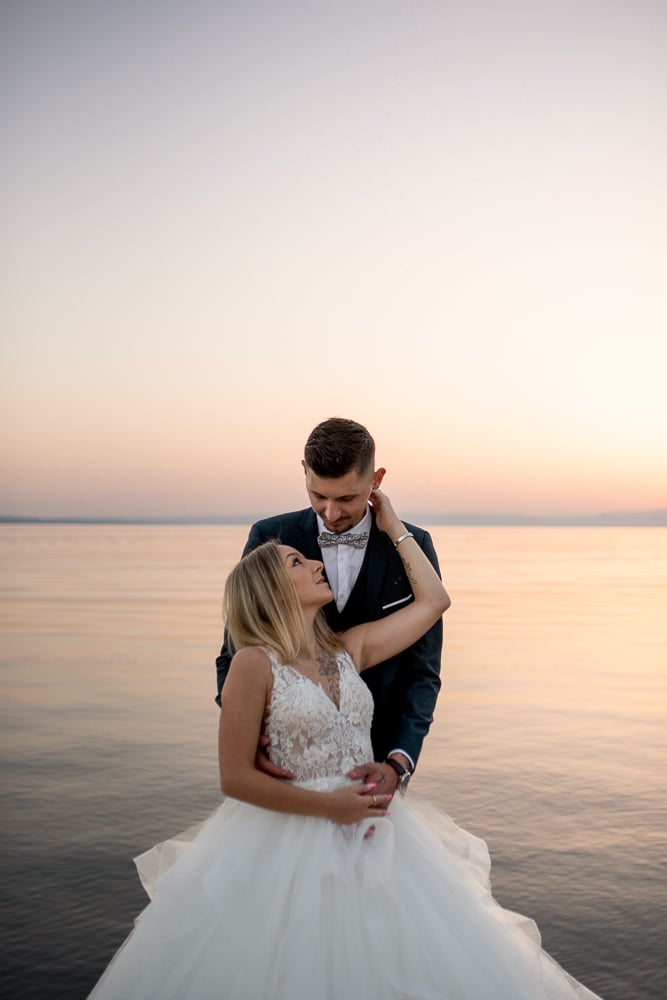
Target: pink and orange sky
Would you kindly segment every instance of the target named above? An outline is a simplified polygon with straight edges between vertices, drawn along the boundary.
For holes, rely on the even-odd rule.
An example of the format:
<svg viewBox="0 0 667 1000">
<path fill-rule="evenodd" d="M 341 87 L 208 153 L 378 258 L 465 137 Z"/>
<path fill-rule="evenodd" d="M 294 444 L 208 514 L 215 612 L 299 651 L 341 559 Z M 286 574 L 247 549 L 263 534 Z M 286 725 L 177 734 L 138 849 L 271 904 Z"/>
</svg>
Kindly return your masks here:
<svg viewBox="0 0 667 1000">
<path fill-rule="evenodd" d="M 314 424 L 334 413 L 364 421 L 376 437 L 387 490 L 405 512 L 562 514 L 667 507 L 667 61 L 667 6 L 659 0 L 522 0 L 409 4 L 395 0 L 226 4 L 209 0 L 115 3 L 92 0 L 3 4 L 0 14 L 1 81 L 5 150 L 0 167 L 3 216 L 0 514 L 43 516 L 163 516 L 252 515 L 305 504 L 300 463 L 304 439 Z"/>
</svg>

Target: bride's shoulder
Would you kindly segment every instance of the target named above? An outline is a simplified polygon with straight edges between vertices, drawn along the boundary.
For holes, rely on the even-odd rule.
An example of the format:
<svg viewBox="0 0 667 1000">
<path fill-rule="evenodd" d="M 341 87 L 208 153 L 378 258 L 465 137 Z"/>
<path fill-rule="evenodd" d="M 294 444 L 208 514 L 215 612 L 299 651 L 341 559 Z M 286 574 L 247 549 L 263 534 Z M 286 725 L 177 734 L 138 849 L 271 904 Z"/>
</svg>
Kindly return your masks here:
<svg viewBox="0 0 667 1000">
<path fill-rule="evenodd" d="M 250 679 L 265 680 L 269 679 L 271 675 L 271 658 L 267 649 L 257 646 L 248 646 L 239 650 L 234 654 L 230 666 L 229 675 Z"/>
</svg>

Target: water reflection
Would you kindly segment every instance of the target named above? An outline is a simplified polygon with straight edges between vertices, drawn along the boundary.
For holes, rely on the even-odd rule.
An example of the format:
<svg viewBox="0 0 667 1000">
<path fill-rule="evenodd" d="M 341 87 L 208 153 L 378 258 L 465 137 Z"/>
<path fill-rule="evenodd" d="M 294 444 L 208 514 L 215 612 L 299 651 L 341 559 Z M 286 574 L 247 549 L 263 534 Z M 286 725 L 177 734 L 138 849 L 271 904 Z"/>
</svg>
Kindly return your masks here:
<svg viewBox="0 0 667 1000">
<path fill-rule="evenodd" d="M 667 533 L 664 529 L 466 528 L 432 528 L 453 605 L 446 618 L 443 692 L 413 786 L 489 842 L 494 860 L 494 890 L 505 905 L 531 914 L 540 924 L 548 951 L 608 1000 L 667 996 L 661 934 L 667 801 L 663 772 L 667 746 Z M 214 658 L 221 639 L 220 603 L 223 583 L 245 540 L 246 527 L 5 526 L 0 528 L 2 656 L 3 825 L 8 848 L 0 871 L 10 899 L 10 986 L 25 999 L 85 995 L 144 902 L 128 861 L 133 854 L 204 816 L 218 801 Z"/>
</svg>

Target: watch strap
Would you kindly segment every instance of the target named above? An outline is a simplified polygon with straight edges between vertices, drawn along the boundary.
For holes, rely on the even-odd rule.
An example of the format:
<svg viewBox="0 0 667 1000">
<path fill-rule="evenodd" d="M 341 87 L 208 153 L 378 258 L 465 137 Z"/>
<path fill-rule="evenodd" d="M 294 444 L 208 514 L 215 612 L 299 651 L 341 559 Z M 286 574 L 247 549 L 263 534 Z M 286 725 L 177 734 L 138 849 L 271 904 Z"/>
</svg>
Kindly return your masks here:
<svg viewBox="0 0 667 1000">
<path fill-rule="evenodd" d="M 399 779 L 400 780 L 410 776 L 412 772 L 406 767 L 393 758 L 387 757 L 385 761 L 396 773 Z"/>
</svg>

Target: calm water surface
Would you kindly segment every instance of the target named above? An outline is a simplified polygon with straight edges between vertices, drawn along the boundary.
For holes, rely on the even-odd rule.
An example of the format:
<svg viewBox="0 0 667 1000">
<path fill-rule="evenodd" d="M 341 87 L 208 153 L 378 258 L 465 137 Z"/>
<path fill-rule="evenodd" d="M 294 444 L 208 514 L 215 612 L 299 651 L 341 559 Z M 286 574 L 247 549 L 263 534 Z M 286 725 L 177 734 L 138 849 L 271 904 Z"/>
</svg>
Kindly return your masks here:
<svg viewBox="0 0 667 1000">
<path fill-rule="evenodd" d="M 491 845 L 494 893 L 505 906 L 531 915 L 540 925 L 545 946 L 566 968 L 607 1000 L 663 1000 L 667 995 L 665 944 L 667 928 L 667 530 L 644 528 L 488 528 L 438 527 L 431 529 L 454 606 L 446 615 L 443 694 L 410 793 L 426 796 Z M 241 526 L 43 526 L 0 526 L 2 650 L 0 654 L 3 850 L 0 860 L 3 933 L 2 995 L 23 1000 L 84 999 L 145 903 L 130 858 L 209 813 L 218 804 L 214 659 L 221 640 L 220 599 L 225 575 L 240 553 L 248 528 Z"/>
</svg>

